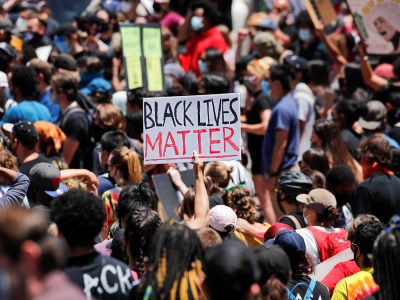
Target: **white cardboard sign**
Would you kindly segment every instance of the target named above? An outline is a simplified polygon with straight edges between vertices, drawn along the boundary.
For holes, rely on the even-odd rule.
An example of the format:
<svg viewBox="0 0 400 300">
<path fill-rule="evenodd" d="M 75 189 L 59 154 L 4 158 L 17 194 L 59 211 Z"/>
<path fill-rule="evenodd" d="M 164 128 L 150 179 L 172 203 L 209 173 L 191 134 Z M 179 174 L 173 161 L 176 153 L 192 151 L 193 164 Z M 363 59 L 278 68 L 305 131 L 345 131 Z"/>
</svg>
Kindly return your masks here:
<svg viewBox="0 0 400 300">
<path fill-rule="evenodd" d="M 159 164 L 179 162 L 192 162 L 193 151 L 197 151 L 201 160 L 206 161 L 241 160 L 240 94 L 236 93 L 225 94 L 171 97 L 144 98 L 143 103 L 143 126 L 144 164 Z"/>
<path fill-rule="evenodd" d="M 368 43 L 367 52 L 371 54 L 383 55 L 394 54 L 400 54 L 400 0 L 347 0 L 349 7 L 353 14 L 355 23 L 356 23 L 362 37 Z"/>
</svg>

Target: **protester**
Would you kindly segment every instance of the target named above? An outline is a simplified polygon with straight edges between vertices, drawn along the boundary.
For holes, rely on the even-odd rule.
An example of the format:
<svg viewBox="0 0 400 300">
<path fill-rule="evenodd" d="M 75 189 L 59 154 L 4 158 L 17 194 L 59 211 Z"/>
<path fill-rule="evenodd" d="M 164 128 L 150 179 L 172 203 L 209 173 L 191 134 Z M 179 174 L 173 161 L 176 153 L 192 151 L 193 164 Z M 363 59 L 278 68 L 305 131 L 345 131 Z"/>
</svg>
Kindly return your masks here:
<svg viewBox="0 0 400 300">
<path fill-rule="evenodd" d="M 353 242 L 352 243 L 352 250 L 354 254 L 354 260 L 361 269 L 360 271 L 349 277 L 342 279 L 336 286 L 333 292 L 332 299 L 335 300 L 339 299 L 360 298 L 368 296 L 376 292 L 379 288 L 375 282 L 372 275 L 373 271 L 372 262 L 369 256 L 372 252 L 374 243 L 376 239 L 385 227 L 383 223 L 378 220 L 372 219 L 372 220 L 359 224 L 356 230 Z"/>
<path fill-rule="evenodd" d="M 93 297 L 100 299 L 126 299 L 131 289 L 133 280 L 129 267 L 123 263 L 109 257 L 101 255 L 93 249 L 95 239 L 99 234 L 102 227 L 106 214 L 101 200 L 95 196 L 85 191 L 77 190 L 72 190 L 56 198 L 51 204 L 52 218 L 58 227 L 59 235 L 67 244 L 69 249 L 69 256 L 65 272 L 71 281 L 78 285 L 89 299 Z M 99 280 L 105 276 L 104 274 L 108 274 L 105 279 Z"/>
</svg>

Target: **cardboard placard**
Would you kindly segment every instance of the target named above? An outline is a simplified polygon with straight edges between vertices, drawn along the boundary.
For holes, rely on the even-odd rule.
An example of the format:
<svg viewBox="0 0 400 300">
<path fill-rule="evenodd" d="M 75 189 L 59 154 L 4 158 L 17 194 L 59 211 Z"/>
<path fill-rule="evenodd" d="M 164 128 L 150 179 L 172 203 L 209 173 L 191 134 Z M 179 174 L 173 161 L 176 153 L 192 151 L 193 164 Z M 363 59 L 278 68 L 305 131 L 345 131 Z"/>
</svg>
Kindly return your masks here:
<svg viewBox="0 0 400 300">
<path fill-rule="evenodd" d="M 315 27 L 318 27 L 319 23 L 319 20 L 315 10 L 310 0 L 304 0 L 304 3 L 306 7 L 308 13 Z"/>
<path fill-rule="evenodd" d="M 177 192 L 173 184 L 169 175 L 167 173 L 154 175 L 152 177 L 155 187 L 156 192 L 158 199 L 162 202 L 164 210 L 168 218 L 177 218 L 176 212 L 176 208 L 180 202 L 177 196 Z M 182 180 L 188 188 L 195 188 L 195 179 L 193 174 L 193 170 L 188 170 L 180 172 Z"/>
<path fill-rule="evenodd" d="M 396 0 L 347 0 L 348 5 L 353 15 L 355 21 L 362 37 L 366 42 L 367 46 L 367 54 L 386 55 L 400 54 L 400 1 Z"/>
<path fill-rule="evenodd" d="M 140 25 L 138 24 L 129 24 L 121 23 L 120 27 L 122 42 L 123 60 L 127 85 L 127 90 L 143 87 L 147 88 L 150 92 L 160 92 L 164 90 L 163 61 L 163 57 L 161 41 L 161 29 L 159 25 L 155 24 Z"/>
<path fill-rule="evenodd" d="M 240 98 L 240 94 L 236 93 L 225 94 L 174 97 L 145 98 L 143 102 L 144 154 L 144 164 L 161 164 L 179 162 L 192 162 L 193 151 L 197 151 L 202 161 L 241 160 Z"/>
<path fill-rule="evenodd" d="M 324 25 L 327 25 L 334 21 L 336 21 L 337 17 L 336 13 L 332 4 L 331 0 L 314 0 L 315 5 L 318 11 L 320 17 Z"/>
</svg>

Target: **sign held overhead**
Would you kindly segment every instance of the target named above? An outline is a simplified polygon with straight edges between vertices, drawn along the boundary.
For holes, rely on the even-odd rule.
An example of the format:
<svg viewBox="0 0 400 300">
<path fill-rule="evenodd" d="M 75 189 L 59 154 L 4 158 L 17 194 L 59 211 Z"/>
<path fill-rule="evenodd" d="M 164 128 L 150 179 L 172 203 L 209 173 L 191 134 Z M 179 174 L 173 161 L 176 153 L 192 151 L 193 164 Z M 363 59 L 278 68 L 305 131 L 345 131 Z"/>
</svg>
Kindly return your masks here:
<svg viewBox="0 0 400 300">
<path fill-rule="evenodd" d="M 240 141 L 241 137 L 240 124 L 240 94 L 236 93 L 224 94 L 193 96 L 144 98 L 143 105 L 144 151 L 144 164 L 160 164 L 178 162 L 192 162 L 192 152 L 196 150 L 203 161 L 241 160 L 241 146 Z"/>
</svg>

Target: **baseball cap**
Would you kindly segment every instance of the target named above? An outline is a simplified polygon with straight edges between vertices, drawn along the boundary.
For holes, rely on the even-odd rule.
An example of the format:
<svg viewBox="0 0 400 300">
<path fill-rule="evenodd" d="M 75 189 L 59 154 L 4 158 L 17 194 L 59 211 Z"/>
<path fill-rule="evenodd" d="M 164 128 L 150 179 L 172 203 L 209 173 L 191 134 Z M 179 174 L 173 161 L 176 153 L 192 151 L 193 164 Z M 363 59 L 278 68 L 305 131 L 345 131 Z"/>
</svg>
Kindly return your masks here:
<svg viewBox="0 0 400 300">
<path fill-rule="evenodd" d="M 267 17 L 260 22 L 257 27 L 264 29 L 275 30 L 278 28 L 278 24 L 272 19 L 273 18 Z"/>
<path fill-rule="evenodd" d="M 253 251 L 259 265 L 262 275 L 260 279 L 260 283 L 263 284 L 273 275 L 277 276 L 283 283 L 287 283 L 289 279 L 291 269 L 290 262 L 289 258 L 283 249 L 278 245 L 272 244 L 274 245 L 269 245 L 257 247 Z"/>
<path fill-rule="evenodd" d="M 89 82 L 89 83 L 86 87 L 80 90 L 83 94 L 89 95 L 93 94 L 97 92 L 106 94 L 110 94 L 112 89 L 111 83 L 103 78 L 96 78 Z"/>
<path fill-rule="evenodd" d="M 393 79 L 396 77 L 393 71 L 393 65 L 388 63 L 384 63 L 380 64 L 375 68 L 373 72 L 377 75 L 384 78 L 389 79 Z"/>
<path fill-rule="evenodd" d="M 291 67 L 294 67 L 296 70 L 305 71 L 309 70 L 309 65 L 307 60 L 303 58 L 296 55 L 286 55 L 284 59 L 284 63 Z"/>
<path fill-rule="evenodd" d="M 7 123 L 3 124 L 3 129 L 8 132 L 13 133 L 16 138 L 23 144 L 27 144 L 31 145 L 36 143 L 37 142 L 39 137 L 33 122 L 29 121 L 20 121 L 14 124 L 10 123 Z"/>
<path fill-rule="evenodd" d="M 276 40 L 272 33 L 268 32 L 259 32 L 255 35 L 254 40 L 254 46 L 257 52 L 258 51 L 268 51 L 267 56 L 276 57 L 280 56 L 279 55 L 280 49 L 282 48 L 281 46 Z"/>
<path fill-rule="evenodd" d="M 68 189 L 61 181 L 61 174 L 59 169 L 48 163 L 38 163 L 30 170 L 29 177 L 30 181 L 38 187 L 42 189 L 45 193 L 54 198 L 68 191 Z"/>
<path fill-rule="evenodd" d="M 272 224 L 264 234 L 263 238 L 264 238 L 265 241 L 267 241 L 271 239 L 274 239 L 276 235 L 277 235 L 279 231 L 287 229 L 293 229 L 291 226 L 283 223 L 278 222 L 273 224 Z"/>
<path fill-rule="evenodd" d="M 55 59 L 54 63 L 53 64 L 55 68 L 64 69 L 64 70 L 73 71 L 77 71 L 78 67 L 77 63 L 74 57 L 68 54 L 59 54 Z"/>
<path fill-rule="evenodd" d="M 1 42 L 0 45 L 0 50 L 1 50 L 11 58 L 15 58 L 17 55 L 17 53 L 15 49 L 10 44 L 5 42 Z"/>
<path fill-rule="evenodd" d="M 210 226 L 214 229 L 220 232 L 226 232 L 225 227 L 229 225 L 233 225 L 236 230 L 237 222 L 237 216 L 233 210 L 229 207 L 224 205 L 215 205 L 210 211 Z"/>
<path fill-rule="evenodd" d="M 336 207 L 337 204 L 335 196 L 332 193 L 325 189 L 319 188 L 311 190 L 308 194 L 301 194 L 296 197 L 296 200 L 309 206 L 317 213 L 319 214 L 323 214 L 323 213 L 326 208 L 331 206 Z"/>
<path fill-rule="evenodd" d="M 372 100 L 367 103 L 367 107 L 368 111 L 366 115 L 359 118 L 358 122 L 360 126 L 364 129 L 369 130 L 374 130 L 380 127 L 386 116 L 387 112 L 385 105 L 381 102 L 377 100 Z"/>
<path fill-rule="evenodd" d="M 286 253 L 289 257 L 295 257 L 299 255 L 304 255 L 306 252 L 306 245 L 302 236 L 298 234 L 295 230 L 282 230 L 276 235 L 275 239 L 274 244 L 281 246 L 282 248 Z"/>
<path fill-rule="evenodd" d="M 0 87 L 7 88 L 9 87 L 8 78 L 6 74 L 4 72 L 0 71 Z"/>
</svg>

